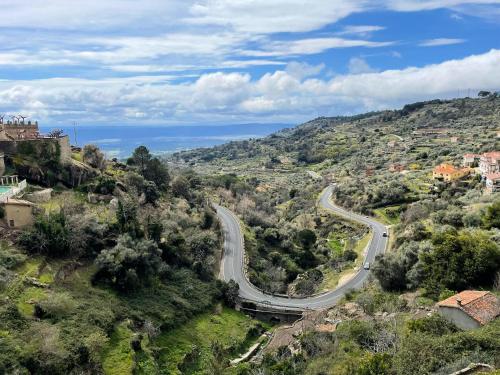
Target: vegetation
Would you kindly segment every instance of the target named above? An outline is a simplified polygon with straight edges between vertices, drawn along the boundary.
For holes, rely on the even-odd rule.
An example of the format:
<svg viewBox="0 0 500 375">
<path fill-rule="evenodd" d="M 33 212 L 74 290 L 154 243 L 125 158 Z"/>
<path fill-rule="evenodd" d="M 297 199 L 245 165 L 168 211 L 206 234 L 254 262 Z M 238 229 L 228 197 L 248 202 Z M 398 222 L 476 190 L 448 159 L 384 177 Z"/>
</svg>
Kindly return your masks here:
<svg viewBox="0 0 500 375">
<path fill-rule="evenodd" d="M 170 172 L 145 150 L 140 149 L 147 162 L 142 166 L 133 162 L 129 167 L 117 162 L 105 168 L 100 176 L 86 183 L 78 190 L 67 191 L 55 196 L 49 210 L 39 213 L 33 226 L 21 232 L 14 244 L 2 243 L 0 250 L 0 297 L 4 302 L 0 307 L 0 353 L 1 373 L 64 374 L 86 372 L 90 373 L 123 374 L 161 367 L 167 365 L 153 355 L 157 334 L 169 331 L 222 301 L 232 306 L 237 295 L 237 286 L 216 281 L 214 277 L 220 245 L 217 221 L 201 190 L 190 190 L 189 195 L 176 198 L 169 184 Z M 86 153 L 100 155 L 98 150 L 87 148 Z M 94 202 L 93 195 L 107 198 Z M 154 173 L 155 181 L 150 180 L 148 173 Z M 190 180 L 194 182 L 196 176 L 191 173 Z"/>
<path fill-rule="evenodd" d="M 0 373 L 39 374 L 207 374 L 245 375 L 288 374 L 448 374 L 477 361 L 499 366 L 499 320 L 473 331 L 463 332 L 431 311 L 434 302 L 469 287 L 496 291 L 500 283 L 500 199 L 498 193 L 485 195 L 480 179 L 473 176 L 449 183 L 433 181 L 430 172 L 441 161 L 460 165 L 462 153 L 500 150 L 497 132 L 499 97 L 484 92 L 482 98 L 414 103 L 396 111 L 385 111 L 350 117 L 322 118 L 259 140 L 233 142 L 207 150 L 194 150 L 173 155 L 169 164 L 151 154 L 145 146 L 138 147 L 126 163 L 106 160 L 96 146 L 85 146 L 76 165 L 83 163 L 94 172 L 69 191 L 61 187 L 51 201 L 41 206 L 33 226 L 18 233 L 10 231 L 0 246 Z M 226 206 L 239 216 L 245 236 L 249 278 L 255 285 L 270 292 L 303 297 L 331 288 L 362 265 L 362 253 L 370 236 L 369 229 L 317 208 L 318 193 L 334 181 L 334 199 L 339 204 L 367 215 L 375 215 L 391 226 L 390 249 L 370 266 L 374 277 L 368 288 L 347 293 L 344 301 L 327 313 L 326 325 L 338 324 L 335 330 L 307 329 L 293 337 L 293 345 L 267 351 L 260 362 L 229 367 L 229 361 L 246 351 L 268 327 L 232 309 L 238 302 L 238 284 L 216 281 L 222 238 L 211 200 Z M 21 168 L 38 161 L 28 146 L 19 160 L 10 163 Z M 65 172 L 48 161 L 43 167 L 51 170 L 54 185 Z M 58 153 L 56 148 L 40 160 L 44 163 Z M 444 129 L 439 136 L 428 129 Z"/>
</svg>

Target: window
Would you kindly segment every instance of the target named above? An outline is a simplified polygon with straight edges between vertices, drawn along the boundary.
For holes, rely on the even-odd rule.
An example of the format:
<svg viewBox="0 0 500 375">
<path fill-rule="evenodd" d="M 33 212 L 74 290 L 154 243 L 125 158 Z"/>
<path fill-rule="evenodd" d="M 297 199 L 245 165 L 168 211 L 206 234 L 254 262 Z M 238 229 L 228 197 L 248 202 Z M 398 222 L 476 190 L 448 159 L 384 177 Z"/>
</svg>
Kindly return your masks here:
<svg viewBox="0 0 500 375">
<path fill-rule="evenodd" d="M 13 221 L 12 218 L 9 222 L 10 227 L 14 227 L 15 225 L 14 219 Z"/>
</svg>

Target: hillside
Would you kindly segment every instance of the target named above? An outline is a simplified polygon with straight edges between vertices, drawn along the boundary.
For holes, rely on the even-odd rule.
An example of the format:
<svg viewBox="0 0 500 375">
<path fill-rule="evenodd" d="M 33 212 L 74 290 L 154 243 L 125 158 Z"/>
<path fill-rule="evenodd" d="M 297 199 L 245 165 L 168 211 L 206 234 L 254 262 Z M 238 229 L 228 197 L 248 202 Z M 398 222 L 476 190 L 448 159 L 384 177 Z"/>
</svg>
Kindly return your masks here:
<svg viewBox="0 0 500 375">
<path fill-rule="evenodd" d="M 488 98 L 414 103 L 396 111 L 385 111 L 350 117 L 321 118 L 262 139 L 234 142 L 221 146 L 175 154 L 164 163 L 141 145 L 125 163 L 106 160 L 96 146 L 87 146 L 71 156 L 92 166 L 95 173 L 77 187 L 67 188 L 53 181 L 53 195 L 35 208 L 33 225 L 20 229 L 2 228 L 0 247 L 0 374 L 171 374 L 207 375 L 440 374 L 447 375 L 476 361 L 500 367 L 498 318 L 473 331 L 463 331 L 436 314 L 435 302 L 468 288 L 500 293 L 500 192 L 488 192 L 474 165 L 452 181 L 433 178 L 433 167 L 446 162 L 460 170 L 464 153 L 479 154 L 500 149 L 500 98 Z M 370 215 L 390 226 L 388 251 L 371 265 L 369 278 L 362 289 L 348 292 L 335 307 L 309 314 L 295 326 L 278 328 L 236 311 L 239 286 L 218 280 L 223 234 L 212 203 L 217 203 L 234 212 L 241 224 L 248 263 L 247 276 L 253 284 L 269 293 L 303 298 L 337 288 L 363 267 L 364 251 L 374 236 L 370 228 L 333 214 L 316 203 L 322 191 L 332 183 L 335 203 L 366 215 Z M 258 343 L 266 344 L 251 362 L 230 366 L 230 362 Z M 40 188 L 31 185 L 25 198 Z"/>
<path fill-rule="evenodd" d="M 498 333 L 498 324 L 491 323 L 473 337 L 449 327 L 434 314 L 433 303 L 465 289 L 493 290 L 498 296 L 500 280 L 500 193 L 487 191 L 476 161 L 463 170 L 464 154 L 480 154 L 500 150 L 500 98 L 492 96 L 480 99 L 437 100 L 407 105 L 400 110 L 371 113 L 352 117 L 320 118 L 262 139 L 234 142 L 221 146 L 175 154 L 170 161 L 176 166 L 189 166 L 203 175 L 210 193 L 222 204 L 238 214 L 243 224 L 250 282 L 271 293 L 305 296 L 334 288 L 359 268 L 363 249 L 370 236 L 364 229 L 317 208 L 316 199 L 324 187 L 333 183 L 335 203 L 367 215 L 372 215 L 390 226 L 389 251 L 374 262 L 370 269 L 374 279 L 364 291 L 349 296 L 339 307 L 359 309 L 370 317 L 367 323 L 357 323 L 358 315 L 343 317 L 342 329 L 336 334 L 325 333 L 323 329 L 335 330 L 334 319 L 326 318 L 297 331 L 293 338 L 282 341 L 285 346 L 269 352 L 263 363 L 253 367 L 265 374 L 379 374 L 450 373 L 464 367 L 471 362 L 483 361 L 498 366 L 498 351 L 483 343 Z M 459 174 L 450 181 L 432 176 L 434 168 L 444 163 Z M 443 359 L 426 350 L 426 359 L 411 360 L 420 356 L 423 340 L 438 351 L 446 349 L 448 356 Z M 462 340 L 470 340 L 471 346 L 464 345 Z M 378 316 L 391 317 L 380 322 Z M 424 317 L 417 311 L 428 311 Z"/>
</svg>

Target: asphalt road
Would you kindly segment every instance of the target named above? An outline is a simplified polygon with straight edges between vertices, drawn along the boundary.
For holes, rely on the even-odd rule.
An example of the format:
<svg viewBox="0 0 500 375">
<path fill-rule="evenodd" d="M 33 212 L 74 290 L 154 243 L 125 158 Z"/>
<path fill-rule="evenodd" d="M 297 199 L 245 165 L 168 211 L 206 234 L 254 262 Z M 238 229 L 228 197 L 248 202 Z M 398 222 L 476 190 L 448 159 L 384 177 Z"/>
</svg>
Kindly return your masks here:
<svg viewBox="0 0 500 375">
<path fill-rule="evenodd" d="M 289 298 L 265 293 L 250 283 L 245 274 L 244 250 L 243 237 L 238 218 L 229 210 L 219 205 L 215 205 L 219 219 L 223 227 L 225 240 L 224 249 L 219 278 L 226 281 L 233 280 L 239 284 L 241 298 L 247 300 L 268 305 L 274 307 L 284 309 L 288 308 L 305 310 L 310 309 L 321 309 L 333 306 L 349 290 L 362 287 L 370 272 L 362 268 L 345 284 L 331 291 L 318 295 L 305 298 Z M 319 200 L 320 206 L 348 219 L 372 227 L 373 235 L 364 262 L 372 263 L 376 255 L 384 252 L 387 245 L 387 238 L 382 234 L 389 231 L 385 226 L 374 219 L 350 212 L 333 204 L 330 199 L 333 187 L 328 187 L 322 194 Z"/>
</svg>

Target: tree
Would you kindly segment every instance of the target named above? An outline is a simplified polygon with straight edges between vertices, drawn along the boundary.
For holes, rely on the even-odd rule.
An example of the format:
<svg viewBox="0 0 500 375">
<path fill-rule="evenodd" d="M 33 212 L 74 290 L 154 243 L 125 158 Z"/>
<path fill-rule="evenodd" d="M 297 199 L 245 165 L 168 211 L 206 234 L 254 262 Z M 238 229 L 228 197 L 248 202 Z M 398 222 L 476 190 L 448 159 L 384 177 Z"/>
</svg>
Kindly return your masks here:
<svg viewBox="0 0 500 375">
<path fill-rule="evenodd" d="M 82 158 L 83 162 L 89 165 L 94 168 L 101 170 L 103 170 L 105 166 L 105 157 L 104 155 L 97 146 L 89 144 L 84 146 L 82 152 Z"/>
<path fill-rule="evenodd" d="M 238 300 L 239 292 L 239 286 L 235 281 L 231 279 L 228 283 L 222 282 L 223 283 L 222 287 L 222 291 L 224 302 L 228 307 L 234 307 L 236 304 Z"/>
<path fill-rule="evenodd" d="M 164 190 L 168 187 L 170 180 L 170 176 L 167 168 L 165 164 L 161 162 L 158 158 L 154 157 L 146 163 L 145 169 L 142 174 L 146 180 L 152 181 L 156 184 L 158 188 Z"/>
<path fill-rule="evenodd" d="M 128 233 L 134 237 L 138 237 L 141 235 L 140 226 L 137 217 L 137 209 L 138 211 L 137 203 L 131 199 L 121 199 L 118 203 L 118 207 L 116 211 L 117 222 L 119 230 L 123 233 Z"/>
<path fill-rule="evenodd" d="M 134 151 L 132 157 L 128 160 L 128 164 L 130 164 L 135 165 L 138 169 L 140 174 L 144 176 L 148 162 L 150 161 L 152 157 L 147 147 L 143 146 L 138 146 Z"/>
<path fill-rule="evenodd" d="M 48 215 L 41 215 L 37 217 L 33 226 L 33 227 L 23 232 L 19 239 L 20 244 L 29 252 L 42 254 L 52 257 L 59 257 L 68 255 L 70 250 L 69 231 L 66 225 L 66 216 L 61 212 L 59 213 L 52 213 Z"/>
<path fill-rule="evenodd" d="M 478 97 L 483 97 L 481 98 L 487 97 L 491 95 L 491 92 L 487 91 L 479 91 L 478 93 Z"/>
<path fill-rule="evenodd" d="M 297 237 L 298 235 L 298 239 L 301 244 L 305 249 L 309 249 L 316 243 L 317 239 L 316 235 L 312 230 L 306 229 L 302 229 L 304 230 L 299 231 Z"/>
<path fill-rule="evenodd" d="M 172 185 L 172 191 L 175 196 L 187 198 L 189 197 L 189 184 L 187 180 L 182 176 L 178 176 L 173 180 Z"/>
<path fill-rule="evenodd" d="M 149 203 L 154 205 L 160 197 L 160 193 L 158 189 L 156 184 L 152 181 L 146 181 L 144 185 L 144 191 L 145 199 L 146 203 Z"/>
<path fill-rule="evenodd" d="M 500 200 L 498 200 L 488 207 L 482 218 L 483 226 L 487 229 L 496 228 L 500 228 Z"/>
<path fill-rule="evenodd" d="M 495 273 L 500 268 L 500 250 L 497 244 L 490 239 L 486 233 L 480 230 L 463 230 L 458 232 L 452 228 L 436 234 L 432 238 L 433 249 L 430 253 L 422 253 L 421 258 L 425 277 L 424 284 L 430 291 L 435 293 L 445 288 L 453 290 L 462 290 L 472 287 L 489 287 L 493 285 Z"/>
<path fill-rule="evenodd" d="M 406 270 L 401 258 L 391 253 L 390 253 L 377 256 L 370 270 L 379 281 L 384 290 L 393 291 L 404 290 L 406 287 Z"/>
</svg>

